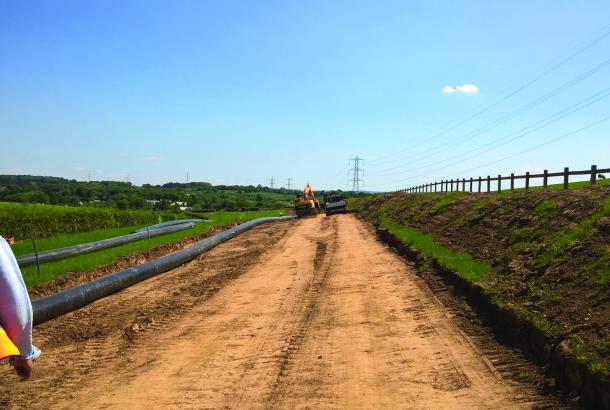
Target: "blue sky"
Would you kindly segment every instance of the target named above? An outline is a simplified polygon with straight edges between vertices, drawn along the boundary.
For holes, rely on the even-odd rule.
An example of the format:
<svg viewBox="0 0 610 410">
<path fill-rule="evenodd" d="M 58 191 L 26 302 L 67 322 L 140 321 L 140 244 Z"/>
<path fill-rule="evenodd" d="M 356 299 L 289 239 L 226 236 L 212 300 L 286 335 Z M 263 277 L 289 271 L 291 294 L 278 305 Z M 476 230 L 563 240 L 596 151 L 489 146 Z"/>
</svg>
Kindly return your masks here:
<svg viewBox="0 0 610 410">
<path fill-rule="evenodd" d="M 357 155 L 365 159 L 364 189 L 389 190 L 441 178 L 464 177 L 545 169 L 587 168 L 592 164 L 610 167 L 610 120 L 523 155 L 514 154 L 609 116 L 610 96 L 505 145 L 469 158 L 473 152 L 610 87 L 610 66 L 599 66 L 610 58 L 610 34 L 508 99 L 501 99 L 610 30 L 610 3 L 606 1 L 311 1 L 307 2 L 117 1 L 0 1 L 0 174 L 54 175 L 82 180 L 129 180 L 135 184 L 183 181 L 188 170 L 192 181 L 233 184 L 268 184 L 272 175 L 280 186 L 290 177 L 295 187 L 310 181 L 315 188 L 347 188 L 348 159 Z M 483 132 L 467 135 L 519 109 L 596 67 L 597 71 L 552 97 Z M 500 100 L 498 104 L 444 134 L 438 134 Z"/>
</svg>

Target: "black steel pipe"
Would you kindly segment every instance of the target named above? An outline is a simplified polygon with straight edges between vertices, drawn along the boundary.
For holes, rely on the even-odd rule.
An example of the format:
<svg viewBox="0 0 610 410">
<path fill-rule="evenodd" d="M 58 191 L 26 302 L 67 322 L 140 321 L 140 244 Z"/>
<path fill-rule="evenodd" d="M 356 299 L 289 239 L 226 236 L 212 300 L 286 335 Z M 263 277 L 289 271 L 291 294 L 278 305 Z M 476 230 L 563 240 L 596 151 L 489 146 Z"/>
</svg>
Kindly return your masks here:
<svg viewBox="0 0 610 410">
<path fill-rule="evenodd" d="M 148 226 L 141 228 L 135 230 L 134 233 L 142 232 L 151 231 L 170 226 L 183 224 L 186 223 L 209 222 L 209 220 L 199 219 L 182 219 L 180 220 L 176 220 L 168 221 Z"/>
<path fill-rule="evenodd" d="M 192 228 L 195 224 L 191 221 L 190 223 L 175 225 L 153 230 L 140 232 L 78 245 L 71 246 L 48 251 L 24 255 L 20 256 L 16 258 L 19 266 L 24 267 L 40 263 L 55 261 L 119 246 L 127 243 L 134 242 L 139 240 L 162 235 Z"/>
<path fill-rule="evenodd" d="M 52 295 L 35 300 L 32 304 L 33 308 L 34 324 L 39 324 L 80 308 L 97 300 L 103 298 L 156 275 L 173 269 L 191 260 L 210 249 L 258 225 L 273 221 L 292 219 L 295 217 L 288 216 L 286 217 L 268 217 L 255 219 L 198 242 L 188 248 L 146 263 L 117 272 L 101 278 Z"/>
</svg>

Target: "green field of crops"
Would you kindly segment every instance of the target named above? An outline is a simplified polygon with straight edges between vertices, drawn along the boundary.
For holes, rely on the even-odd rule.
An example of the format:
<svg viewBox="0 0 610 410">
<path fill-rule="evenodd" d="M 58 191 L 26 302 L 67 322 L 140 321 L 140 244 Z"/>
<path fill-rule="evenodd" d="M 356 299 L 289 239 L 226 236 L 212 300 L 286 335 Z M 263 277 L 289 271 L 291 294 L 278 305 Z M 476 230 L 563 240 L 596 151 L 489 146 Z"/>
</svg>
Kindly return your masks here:
<svg viewBox="0 0 610 410">
<path fill-rule="evenodd" d="M 167 211 L 121 210 L 110 208 L 86 207 L 76 207 L 56 205 L 29 204 L 0 202 L 0 236 L 13 236 L 18 240 L 37 238 L 45 238 L 56 235 L 132 226 L 152 224 L 181 218 L 179 213 Z"/>
<path fill-rule="evenodd" d="M 133 254 L 152 248 L 179 241 L 183 239 L 204 233 L 213 228 L 231 223 L 237 220 L 245 221 L 261 217 L 287 215 L 288 209 L 240 212 L 220 211 L 205 214 L 212 221 L 196 224 L 194 228 L 127 244 L 114 248 L 40 265 L 38 270 L 36 266 L 29 266 L 22 269 L 24 279 L 28 287 L 33 287 L 53 280 L 69 272 L 85 272 L 93 270 L 100 266 L 114 263 L 122 256 Z M 100 230 L 70 234 L 64 234 L 35 241 L 37 251 L 44 251 L 113 237 L 128 234 L 141 225 Z M 31 240 L 16 242 L 11 248 L 17 256 L 34 252 L 34 245 Z"/>
</svg>

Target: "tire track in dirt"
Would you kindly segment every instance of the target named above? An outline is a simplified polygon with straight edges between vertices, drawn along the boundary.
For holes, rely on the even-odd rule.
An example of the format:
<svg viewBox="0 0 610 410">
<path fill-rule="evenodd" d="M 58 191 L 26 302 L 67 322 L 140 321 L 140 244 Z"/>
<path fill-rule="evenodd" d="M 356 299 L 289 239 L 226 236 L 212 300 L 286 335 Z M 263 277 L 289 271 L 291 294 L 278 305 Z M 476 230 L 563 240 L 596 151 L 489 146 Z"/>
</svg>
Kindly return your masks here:
<svg viewBox="0 0 610 410">
<path fill-rule="evenodd" d="M 544 370 L 536 364 L 517 347 L 507 340 L 505 345 L 497 339 L 493 332 L 469 306 L 464 298 L 456 293 L 451 285 L 447 285 L 440 277 L 433 273 L 421 269 L 418 273 L 426 285 L 422 287 L 427 290 L 433 298 L 437 299 L 437 304 L 444 306 L 447 316 L 455 322 L 463 336 L 474 348 L 479 350 L 481 359 L 494 375 L 498 379 L 515 386 L 518 392 L 515 397 L 516 401 L 530 403 L 538 409 L 577 408 L 579 406 L 555 388 L 555 381 L 544 374 Z M 411 262 L 405 260 L 406 264 L 413 266 Z"/>
<path fill-rule="evenodd" d="M 321 230 L 327 238 L 322 240 L 317 240 L 314 261 L 313 260 L 314 271 L 313 276 L 303 296 L 304 311 L 301 318 L 298 323 L 295 331 L 289 338 L 286 344 L 282 349 L 282 354 L 279 359 L 279 365 L 277 377 L 267 398 L 270 407 L 275 407 L 280 404 L 286 387 L 286 380 L 290 377 L 289 373 L 292 362 L 295 356 L 299 351 L 303 340 L 306 336 L 312 321 L 317 312 L 320 293 L 326 285 L 327 280 L 334 257 L 336 253 L 336 220 L 325 219 L 323 219 Z"/>
</svg>

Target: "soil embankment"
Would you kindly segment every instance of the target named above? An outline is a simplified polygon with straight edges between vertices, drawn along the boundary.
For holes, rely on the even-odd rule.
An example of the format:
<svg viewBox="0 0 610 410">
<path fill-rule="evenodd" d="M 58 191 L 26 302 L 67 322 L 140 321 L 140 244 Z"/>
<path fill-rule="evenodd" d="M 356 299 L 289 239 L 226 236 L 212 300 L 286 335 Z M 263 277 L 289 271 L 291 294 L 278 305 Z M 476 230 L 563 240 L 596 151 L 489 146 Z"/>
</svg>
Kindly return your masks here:
<svg viewBox="0 0 610 410">
<path fill-rule="evenodd" d="M 607 378 L 610 368 L 610 187 L 605 186 L 564 191 L 526 191 L 504 194 L 479 194 L 453 193 L 417 195 L 398 193 L 368 198 L 355 203 L 358 212 L 379 226 L 394 224 L 412 228 L 431 235 L 435 242 L 451 250 L 466 253 L 491 265 L 491 272 L 475 282 L 499 304 L 509 306 L 513 311 L 526 317 L 555 343 L 570 351 L 596 377 Z"/>
<path fill-rule="evenodd" d="M 565 406 L 556 396 L 543 394 L 530 379 L 536 377 L 537 367 L 502 347 L 467 317 L 467 308 L 455 305 L 455 300 L 444 301 L 445 290 L 440 287 L 433 292 L 402 259 L 376 240 L 375 234 L 353 215 L 338 215 L 330 218 L 320 217 L 260 226 L 223 244 L 182 267 L 146 281 L 36 328 L 34 338 L 43 350 L 31 382 L 20 384 L 5 367 L 1 374 L 0 404 L 13 408 L 294 408 L 561 408 Z"/>
</svg>

